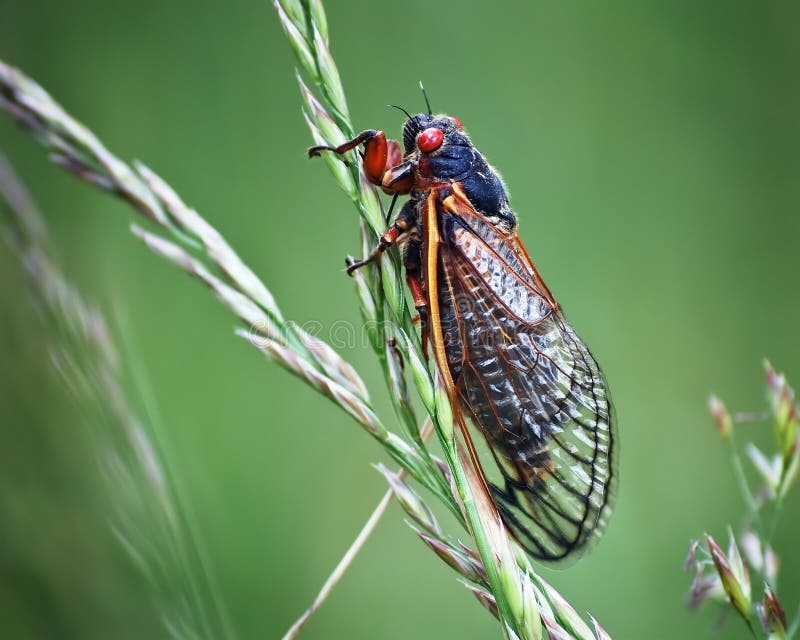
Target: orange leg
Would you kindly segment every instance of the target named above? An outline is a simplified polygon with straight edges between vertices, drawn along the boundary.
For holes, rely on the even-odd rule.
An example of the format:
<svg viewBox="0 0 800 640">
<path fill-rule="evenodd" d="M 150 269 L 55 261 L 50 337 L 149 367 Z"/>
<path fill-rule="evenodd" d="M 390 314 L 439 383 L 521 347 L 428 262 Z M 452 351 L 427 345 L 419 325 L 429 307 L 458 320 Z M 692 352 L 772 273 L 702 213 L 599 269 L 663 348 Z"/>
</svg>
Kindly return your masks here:
<svg viewBox="0 0 800 640">
<path fill-rule="evenodd" d="M 387 249 L 396 243 L 398 237 L 408 229 L 400 220 L 398 220 L 388 228 L 388 229 L 381 237 L 378 243 L 366 258 L 357 261 L 351 262 L 347 265 L 347 274 L 351 276 L 354 271 L 374 261 Z"/>
<path fill-rule="evenodd" d="M 413 203 L 409 200 L 403 207 L 397 216 L 395 221 L 381 237 L 378 243 L 366 258 L 358 261 L 352 262 L 347 266 L 347 273 L 351 274 L 357 269 L 377 259 L 381 254 L 398 241 L 405 234 L 411 229 L 416 219 L 416 215 Z"/>
<path fill-rule="evenodd" d="M 319 157 L 323 151 L 329 151 L 341 155 L 364 144 L 363 163 L 364 171 L 368 179 L 374 184 L 380 184 L 387 167 L 389 156 L 389 145 L 384 132 L 376 130 L 364 130 L 354 138 L 336 147 L 322 145 L 309 148 L 308 153 L 309 157 Z"/>
<path fill-rule="evenodd" d="M 408 163 L 403 162 L 403 156 L 399 144 L 393 140 L 387 140 L 385 133 L 378 130 L 364 130 L 354 138 L 336 147 L 322 145 L 309 148 L 308 153 L 309 157 L 319 157 L 323 151 L 329 151 L 340 155 L 352 150 L 363 144 L 365 149 L 362 154 L 364 173 L 370 182 L 380 187 L 389 194 L 409 193 L 413 182 L 412 166 Z"/>
</svg>

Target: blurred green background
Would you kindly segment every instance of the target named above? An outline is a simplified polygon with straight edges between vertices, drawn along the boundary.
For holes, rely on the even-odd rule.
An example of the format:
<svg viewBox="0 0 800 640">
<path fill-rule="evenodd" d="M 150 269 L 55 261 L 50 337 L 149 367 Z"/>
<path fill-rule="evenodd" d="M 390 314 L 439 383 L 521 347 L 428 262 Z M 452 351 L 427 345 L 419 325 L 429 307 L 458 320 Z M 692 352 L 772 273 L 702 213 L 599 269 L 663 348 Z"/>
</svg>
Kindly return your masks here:
<svg viewBox="0 0 800 640">
<path fill-rule="evenodd" d="M 578 331 L 592 347 L 610 379 L 621 431 L 621 482 L 616 511 L 603 542 L 576 566 L 546 574 L 580 610 L 590 610 L 616 638 L 704 638 L 717 612 L 686 613 L 683 603 L 689 576 L 680 571 L 689 539 L 707 530 L 721 539 L 743 511 L 721 444 L 707 416 L 706 397 L 715 390 L 737 411 L 764 407 L 762 357 L 800 384 L 800 297 L 797 289 L 800 185 L 800 4 L 788 2 L 491 3 L 407 0 L 403 3 L 329 2 L 332 42 L 357 128 L 378 127 L 398 136 L 402 120 L 387 102 L 421 110 L 417 81 L 424 80 L 436 109 L 457 115 L 508 183 L 523 240 Z M 155 396 L 178 474 L 183 480 L 236 627 L 243 639 L 278 637 L 308 604 L 386 488 L 369 463 L 385 459 L 378 447 L 338 409 L 231 335 L 232 319 L 206 291 L 149 253 L 126 229 L 133 216 L 124 205 L 83 185 L 48 163 L 39 147 L 2 116 L 0 140 L 47 215 L 64 268 L 88 297 L 121 310 Z M 344 254 L 358 252 L 355 215 L 322 164 L 303 158 L 309 137 L 301 117 L 291 53 L 268 2 L 0 0 L 0 57 L 28 72 L 123 158 L 139 158 L 156 170 L 221 231 L 270 287 L 289 318 L 322 323 L 323 331 L 360 320 L 351 283 L 342 272 Z M 99 482 L 77 414 L 49 370 L 39 324 L 27 301 L 19 265 L 0 248 L 0 634 L 5 638 L 158 638 L 158 625 L 144 584 L 111 539 L 99 503 Z M 499 638 L 495 622 L 412 535 L 395 505 L 303 638 Z M 785 605 L 793 611 L 800 594 L 798 497 L 792 497 L 778 535 Z M 351 344 L 340 350 L 363 372 L 377 398 L 384 389 L 367 345 Z M 729 620 L 722 637 L 748 638 L 739 620 Z"/>
</svg>

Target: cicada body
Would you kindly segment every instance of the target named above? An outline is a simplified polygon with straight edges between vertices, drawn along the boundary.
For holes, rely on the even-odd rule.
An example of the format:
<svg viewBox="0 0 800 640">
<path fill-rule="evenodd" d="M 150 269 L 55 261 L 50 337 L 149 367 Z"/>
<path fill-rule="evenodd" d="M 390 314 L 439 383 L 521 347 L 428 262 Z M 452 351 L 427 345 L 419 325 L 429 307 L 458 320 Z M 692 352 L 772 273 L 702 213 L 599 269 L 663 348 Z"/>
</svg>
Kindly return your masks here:
<svg viewBox="0 0 800 640">
<path fill-rule="evenodd" d="M 394 243 L 403 243 L 407 282 L 423 321 L 423 335 L 431 346 L 440 373 L 457 405 L 458 417 L 466 416 L 478 429 L 489 452 L 482 455 L 464 426 L 464 435 L 476 457 L 491 496 L 507 528 L 532 557 L 557 562 L 588 547 L 601 534 L 609 513 L 615 481 L 615 422 L 605 379 L 594 357 L 572 329 L 518 238 L 516 216 L 511 210 L 503 183 L 463 130 L 460 120 L 444 115 L 418 114 L 408 119 L 403 130 L 404 152 L 380 131 L 367 131 L 333 151 L 342 153 L 364 143 L 363 159 L 365 176 L 389 194 L 408 195 L 408 199 L 374 251 L 362 261 L 350 265 L 350 271 L 364 265 Z M 311 156 L 327 148 L 311 148 Z"/>
</svg>

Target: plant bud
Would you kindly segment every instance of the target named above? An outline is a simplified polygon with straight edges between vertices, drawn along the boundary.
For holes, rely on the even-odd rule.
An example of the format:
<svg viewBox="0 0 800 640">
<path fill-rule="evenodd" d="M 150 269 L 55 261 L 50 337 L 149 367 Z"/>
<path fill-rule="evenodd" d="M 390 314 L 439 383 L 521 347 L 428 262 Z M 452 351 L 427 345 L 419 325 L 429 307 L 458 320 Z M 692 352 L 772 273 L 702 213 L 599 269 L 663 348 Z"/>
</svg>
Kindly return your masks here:
<svg viewBox="0 0 800 640">
<path fill-rule="evenodd" d="M 728 437 L 730 435 L 732 428 L 732 419 L 723 402 L 717 397 L 717 396 L 713 395 L 708 398 L 709 410 L 720 434 L 724 437 Z"/>
<path fill-rule="evenodd" d="M 723 587 L 732 605 L 745 619 L 749 619 L 750 613 L 750 588 L 749 577 L 742 581 L 742 573 L 747 573 L 741 566 L 734 569 L 729 559 L 711 536 L 706 535 L 707 544 Z M 738 557 L 738 563 L 733 563 L 741 565 L 741 558 Z"/>
<path fill-rule="evenodd" d="M 769 640 L 784 640 L 787 636 L 787 621 L 784 611 L 771 588 L 765 585 L 765 594 L 763 603 L 757 605 L 758 614 L 763 628 Z"/>
</svg>

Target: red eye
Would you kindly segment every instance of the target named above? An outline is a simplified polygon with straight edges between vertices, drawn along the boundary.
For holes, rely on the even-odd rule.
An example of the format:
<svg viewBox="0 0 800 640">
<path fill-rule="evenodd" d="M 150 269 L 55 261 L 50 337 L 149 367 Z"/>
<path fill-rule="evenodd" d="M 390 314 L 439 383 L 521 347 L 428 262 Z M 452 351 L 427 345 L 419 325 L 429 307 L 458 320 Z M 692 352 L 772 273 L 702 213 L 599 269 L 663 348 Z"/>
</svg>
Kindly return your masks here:
<svg viewBox="0 0 800 640">
<path fill-rule="evenodd" d="M 428 153 L 433 152 L 441 146 L 444 138 L 444 134 L 439 128 L 431 127 L 419 134 L 417 141 L 418 148 L 423 152 Z"/>
<path fill-rule="evenodd" d="M 463 125 L 461 121 L 457 118 L 452 116 L 450 116 L 451 119 L 459 129 L 463 129 Z"/>
</svg>

